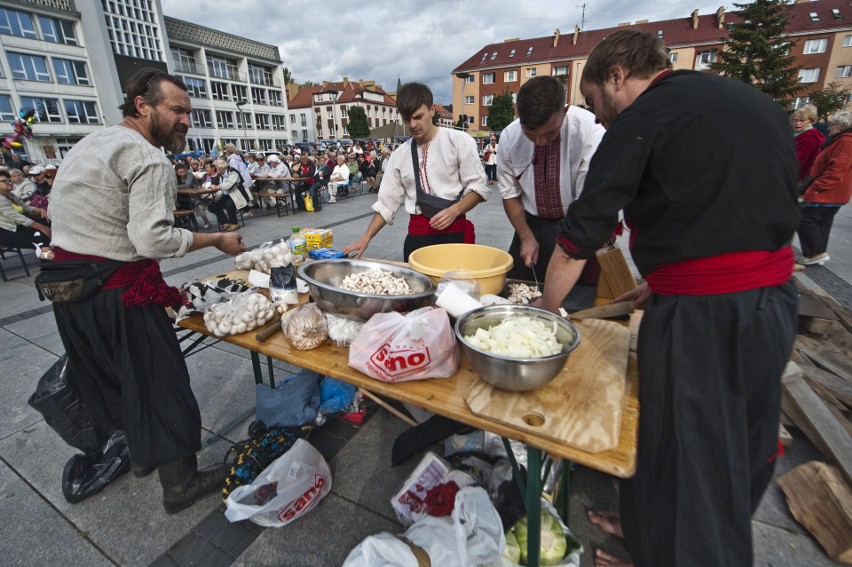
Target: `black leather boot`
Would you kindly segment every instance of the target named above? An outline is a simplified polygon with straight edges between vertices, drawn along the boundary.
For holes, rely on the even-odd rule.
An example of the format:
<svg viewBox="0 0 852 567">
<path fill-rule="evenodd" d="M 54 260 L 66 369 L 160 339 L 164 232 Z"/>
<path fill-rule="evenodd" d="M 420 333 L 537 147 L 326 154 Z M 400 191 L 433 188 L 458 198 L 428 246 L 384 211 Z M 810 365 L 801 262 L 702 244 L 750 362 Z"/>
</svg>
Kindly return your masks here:
<svg viewBox="0 0 852 567">
<path fill-rule="evenodd" d="M 213 469 L 202 471 L 197 470 L 197 457 L 193 455 L 185 458 L 158 466 L 158 471 L 163 493 L 163 504 L 167 514 L 175 514 L 189 507 L 200 497 L 221 489 L 227 474 L 227 467 L 222 465 Z"/>
<path fill-rule="evenodd" d="M 145 466 L 136 464 L 131 462 L 131 470 L 133 474 L 136 478 L 142 478 L 146 477 L 152 473 L 158 467 L 154 466 Z"/>
</svg>

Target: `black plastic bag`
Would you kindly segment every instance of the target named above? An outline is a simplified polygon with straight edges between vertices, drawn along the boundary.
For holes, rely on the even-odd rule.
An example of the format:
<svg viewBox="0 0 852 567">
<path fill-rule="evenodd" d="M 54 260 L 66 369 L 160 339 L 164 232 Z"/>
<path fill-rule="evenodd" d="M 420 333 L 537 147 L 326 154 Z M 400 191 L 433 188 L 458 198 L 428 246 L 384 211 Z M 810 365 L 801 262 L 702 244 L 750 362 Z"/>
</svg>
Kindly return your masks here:
<svg viewBox="0 0 852 567">
<path fill-rule="evenodd" d="M 62 492 L 68 502 L 77 503 L 99 492 L 114 479 L 127 472 L 130 468 L 130 456 L 123 431 L 116 431 L 99 451 L 85 455 L 75 455 L 67 462 L 62 475 Z"/>
<path fill-rule="evenodd" d="M 28 400 L 28 404 L 40 413 L 51 428 L 58 433 L 67 444 L 89 454 L 99 451 L 97 431 L 88 410 L 69 381 L 71 370 L 68 360 L 67 354 L 63 354 L 39 380 L 36 390 Z"/>
</svg>

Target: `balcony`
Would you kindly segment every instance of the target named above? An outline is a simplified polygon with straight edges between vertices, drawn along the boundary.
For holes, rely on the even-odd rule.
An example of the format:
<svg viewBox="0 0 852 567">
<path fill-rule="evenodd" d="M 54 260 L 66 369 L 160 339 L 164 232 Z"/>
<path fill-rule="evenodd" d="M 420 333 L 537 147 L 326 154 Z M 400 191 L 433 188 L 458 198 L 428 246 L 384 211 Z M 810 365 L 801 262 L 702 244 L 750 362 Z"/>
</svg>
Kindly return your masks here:
<svg viewBox="0 0 852 567">
<path fill-rule="evenodd" d="M 175 71 L 178 72 L 188 73 L 200 75 L 204 75 L 204 71 L 202 67 L 193 62 L 179 61 L 175 61 Z"/>
<path fill-rule="evenodd" d="M 211 78 L 223 79 L 241 82 L 246 82 L 246 74 L 230 68 L 225 69 L 218 67 L 207 65 L 207 72 Z"/>
</svg>

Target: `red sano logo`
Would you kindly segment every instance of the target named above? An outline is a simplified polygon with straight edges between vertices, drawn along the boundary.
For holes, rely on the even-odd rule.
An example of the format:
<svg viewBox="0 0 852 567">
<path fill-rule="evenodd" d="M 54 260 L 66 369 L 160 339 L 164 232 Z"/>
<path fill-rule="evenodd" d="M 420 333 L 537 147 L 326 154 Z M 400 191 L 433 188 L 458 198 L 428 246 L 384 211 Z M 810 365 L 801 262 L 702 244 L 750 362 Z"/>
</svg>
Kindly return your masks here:
<svg viewBox="0 0 852 567">
<path fill-rule="evenodd" d="M 291 502 L 278 513 L 278 519 L 282 521 L 290 521 L 300 514 L 306 512 L 316 504 L 322 495 L 323 489 L 327 483 L 327 478 L 319 474 L 314 474 L 311 486 L 302 495 Z"/>
<path fill-rule="evenodd" d="M 432 363 L 428 347 L 424 345 L 416 347 L 411 346 L 391 345 L 385 343 L 370 356 L 370 361 L 376 372 L 385 376 L 388 381 L 397 381 L 407 376 L 418 373 L 426 369 Z"/>
</svg>

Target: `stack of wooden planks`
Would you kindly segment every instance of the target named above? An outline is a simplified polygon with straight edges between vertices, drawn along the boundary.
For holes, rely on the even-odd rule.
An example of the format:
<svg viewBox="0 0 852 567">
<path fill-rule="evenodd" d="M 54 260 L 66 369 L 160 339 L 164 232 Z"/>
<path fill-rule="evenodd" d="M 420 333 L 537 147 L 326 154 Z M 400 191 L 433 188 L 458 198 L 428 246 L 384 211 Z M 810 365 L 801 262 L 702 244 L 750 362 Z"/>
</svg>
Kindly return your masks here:
<svg viewBox="0 0 852 567">
<path fill-rule="evenodd" d="M 796 338 L 791 359 L 783 375 L 782 408 L 788 423 L 802 431 L 826 457 L 828 463 L 806 463 L 782 476 L 779 481 L 793 515 L 821 544 L 833 560 L 852 564 L 852 450 L 852 313 L 830 297 L 807 290 L 800 290 L 800 333 Z"/>
</svg>

